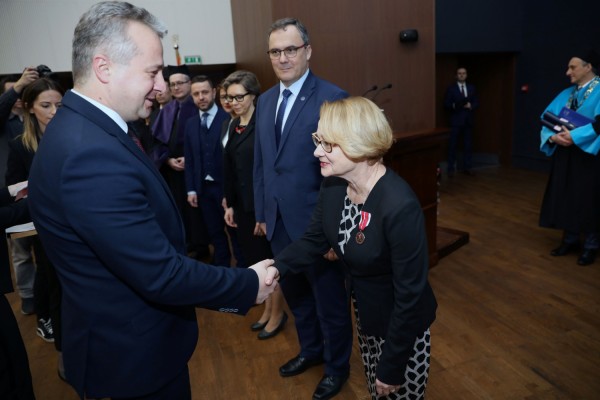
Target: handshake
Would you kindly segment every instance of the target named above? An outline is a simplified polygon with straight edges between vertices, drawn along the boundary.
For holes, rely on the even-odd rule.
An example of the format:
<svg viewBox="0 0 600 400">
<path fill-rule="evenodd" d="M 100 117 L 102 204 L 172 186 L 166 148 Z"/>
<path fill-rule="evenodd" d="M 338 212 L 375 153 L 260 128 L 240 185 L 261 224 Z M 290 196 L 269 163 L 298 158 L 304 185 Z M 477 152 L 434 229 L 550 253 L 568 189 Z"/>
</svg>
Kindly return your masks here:
<svg viewBox="0 0 600 400">
<path fill-rule="evenodd" d="M 258 276 L 259 283 L 259 287 L 256 300 L 256 304 L 262 304 L 278 287 L 279 272 L 274 265 L 274 260 L 270 259 L 266 259 L 257 263 L 250 267 L 250 269 L 254 270 Z"/>
</svg>

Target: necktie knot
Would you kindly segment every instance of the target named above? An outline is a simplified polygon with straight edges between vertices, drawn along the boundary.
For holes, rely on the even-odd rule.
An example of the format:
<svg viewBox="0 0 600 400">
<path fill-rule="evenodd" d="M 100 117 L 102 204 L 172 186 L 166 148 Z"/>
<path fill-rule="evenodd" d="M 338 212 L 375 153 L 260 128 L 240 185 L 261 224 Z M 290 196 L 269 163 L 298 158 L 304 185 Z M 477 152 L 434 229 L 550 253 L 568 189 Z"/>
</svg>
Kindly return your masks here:
<svg viewBox="0 0 600 400">
<path fill-rule="evenodd" d="M 201 127 L 205 129 L 209 129 L 208 128 L 207 124 L 208 112 L 203 112 L 201 116 Z"/>
<path fill-rule="evenodd" d="M 293 93 L 288 89 L 285 89 L 282 93 L 283 98 L 286 99 Z"/>
<path fill-rule="evenodd" d="M 127 134 L 140 149 L 141 151 L 145 153 L 145 149 L 144 149 L 142 144 L 140 140 L 134 132 L 130 129 L 129 128 Z"/>
</svg>

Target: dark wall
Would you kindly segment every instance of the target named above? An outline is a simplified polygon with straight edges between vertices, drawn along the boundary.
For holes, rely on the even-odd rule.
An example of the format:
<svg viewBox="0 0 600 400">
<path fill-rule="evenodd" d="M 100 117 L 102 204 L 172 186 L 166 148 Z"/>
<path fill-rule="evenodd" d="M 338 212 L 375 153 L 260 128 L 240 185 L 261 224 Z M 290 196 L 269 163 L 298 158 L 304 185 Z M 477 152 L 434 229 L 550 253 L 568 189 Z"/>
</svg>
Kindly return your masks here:
<svg viewBox="0 0 600 400">
<path fill-rule="evenodd" d="M 528 1 L 516 0 L 436 0 L 436 53 L 503 52 L 511 52 L 520 51 L 522 46 L 522 35 L 523 15 L 522 4 Z"/>
<path fill-rule="evenodd" d="M 491 53 L 516 52 L 515 79 L 510 82 L 514 96 L 514 121 L 512 135 L 512 165 L 529 169 L 546 169 L 549 161 L 539 150 L 539 116 L 559 91 L 568 86 L 569 82 L 565 74 L 567 64 L 575 49 L 587 43 L 592 44 L 600 51 L 600 0 L 530 0 L 526 1 L 512 0 L 437 0 L 436 5 L 436 50 L 437 54 L 456 53 Z M 520 90 L 523 85 L 528 85 L 528 92 Z"/>
<path fill-rule="evenodd" d="M 545 108 L 559 92 L 571 84 L 565 74 L 568 62 L 577 48 L 592 45 L 600 52 L 600 2 L 583 0 L 557 1 L 530 0 L 523 5 L 527 23 L 523 27 L 524 43 L 522 52 L 517 59 L 517 89 L 524 84 L 529 85 L 529 91 L 525 93 L 517 91 L 515 106 L 515 124 L 513 154 L 513 165 L 531 169 L 546 169 L 549 161 L 539 150 L 539 117 Z"/>
</svg>

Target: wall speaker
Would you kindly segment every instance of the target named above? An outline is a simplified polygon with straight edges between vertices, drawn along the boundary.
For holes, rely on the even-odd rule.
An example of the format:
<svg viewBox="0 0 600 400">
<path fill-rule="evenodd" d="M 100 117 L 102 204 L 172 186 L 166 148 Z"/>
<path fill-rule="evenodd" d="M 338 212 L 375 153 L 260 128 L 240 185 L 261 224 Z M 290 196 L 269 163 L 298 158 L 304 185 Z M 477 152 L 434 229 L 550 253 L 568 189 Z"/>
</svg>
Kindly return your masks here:
<svg viewBox="0 0 600 400">
<path fill-rule="evenodd" d="M 400 42 L 404 43 L 417 42 L 418 40 L 418 31 L 415 29 L 408 29 L 400 32 Z"/>
</svg>

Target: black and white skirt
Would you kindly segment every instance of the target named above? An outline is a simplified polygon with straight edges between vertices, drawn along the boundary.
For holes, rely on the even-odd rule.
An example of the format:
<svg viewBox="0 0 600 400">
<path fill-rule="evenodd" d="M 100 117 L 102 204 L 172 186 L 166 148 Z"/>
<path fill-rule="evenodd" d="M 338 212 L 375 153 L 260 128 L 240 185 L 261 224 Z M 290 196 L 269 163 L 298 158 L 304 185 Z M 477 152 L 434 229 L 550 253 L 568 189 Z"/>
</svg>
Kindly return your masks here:
<svg viewBox="0 0 600 400">
<path fill-rule="evenodd" d="M 364 334 L 361 328 L 356 301 L 353 296 L 353 303 L 355 311 L 358 341 L 363 362 L 369 391 L 373 400 L 414 400 L 423 399 L 428 378 L 428 374 L 430 363 L 430 330 L 429 328 L 415 340 L 412 354 L 408 361 L 400 389 L 396 392 L 385 396 L 378 397 L 376 390 L 376 372 L 378 363 L 382 353 L 382 348 L 385 342 L 384 338 Z"/>
</svg>

